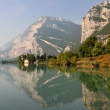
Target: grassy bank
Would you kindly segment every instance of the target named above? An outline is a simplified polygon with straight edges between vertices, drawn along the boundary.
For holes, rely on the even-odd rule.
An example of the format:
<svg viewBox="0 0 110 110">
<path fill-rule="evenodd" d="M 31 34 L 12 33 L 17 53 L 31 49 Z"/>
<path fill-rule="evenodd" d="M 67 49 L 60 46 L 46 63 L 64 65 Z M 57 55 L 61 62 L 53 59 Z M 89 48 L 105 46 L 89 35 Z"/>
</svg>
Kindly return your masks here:
<svg viewBox="0 0 110 110">
<path fill-rule="evenodd" d="M 77 67 L 91 68 L 97 67 L 104 68 L 110 68 L 110 54 L 106 54 L 104 55 L 100 55 L 96 57 L 91 57 L 79 59 L 76 63 Z"/>
</svg>

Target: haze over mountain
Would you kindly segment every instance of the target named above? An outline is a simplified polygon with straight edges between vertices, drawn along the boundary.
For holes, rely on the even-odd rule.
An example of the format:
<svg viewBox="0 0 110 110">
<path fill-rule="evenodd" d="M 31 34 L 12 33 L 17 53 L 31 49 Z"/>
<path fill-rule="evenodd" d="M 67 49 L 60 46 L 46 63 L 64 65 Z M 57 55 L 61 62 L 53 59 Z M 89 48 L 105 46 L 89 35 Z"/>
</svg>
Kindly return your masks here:
<svg viewBox="0 0 110 110">
<path fill-rule="evenodd" d="M 21 35 L 19 35 L 16 37 L 15 37 L 9 42 L 0 48 L 0 58 L 3 59 L 9 59 L 17 57 L 20 55 L 31 52 L 32 53 L 36 55 L 42 55 L 45 51 L 47 55 L 56 55 L 61 52 L 64 52 L 66 47 L 66 52 L 69 48 L 69 44 L 70 45 L 76 42 L 80 41 L 81 35 L 81 26 L 73 23 L 72 21 L 61 18 L 55 17 L 41 17 L 40 19 L 28 27 L 25 32 Z"/>
</svg>

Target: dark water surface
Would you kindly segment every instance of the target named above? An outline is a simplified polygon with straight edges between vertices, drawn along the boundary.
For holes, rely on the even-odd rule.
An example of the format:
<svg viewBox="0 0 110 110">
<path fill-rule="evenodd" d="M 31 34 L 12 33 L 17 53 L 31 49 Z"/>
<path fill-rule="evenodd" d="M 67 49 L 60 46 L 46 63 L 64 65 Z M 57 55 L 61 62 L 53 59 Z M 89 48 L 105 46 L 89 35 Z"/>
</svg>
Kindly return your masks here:
<svg viewBox="0 0 110 110">
<path fill-rule="evenodd" d="M 78 70 L 74 68 L 68 68 L 52 67 L 48 67 L 44 65 L 36 66 L 32 66 L 27 68 L 25 67 L 19 67 L 19 69 L 17 65 L 0 65 L 0 110 L 110 110 L 110 79 L 109 70 L 85 70 L 87 69 L 82 70 Z"/>
</svg>

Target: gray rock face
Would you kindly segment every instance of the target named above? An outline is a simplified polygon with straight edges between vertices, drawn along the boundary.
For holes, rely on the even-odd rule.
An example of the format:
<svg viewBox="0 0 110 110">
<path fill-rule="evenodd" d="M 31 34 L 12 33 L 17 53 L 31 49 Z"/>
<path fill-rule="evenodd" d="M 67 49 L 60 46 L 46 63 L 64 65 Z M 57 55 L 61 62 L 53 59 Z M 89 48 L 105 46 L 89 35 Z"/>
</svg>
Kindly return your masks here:
<svg viewBox="0 0 110 110">
<path fill-rule="evenodd" d="M 26 31 L 21 35 L 16 37 L 6 44 L 0 48 L 0 59 L 11 59 L 17 57 L 22 54 L 30 52 L 36 55 L 42 55 L 45 51 L 47 55 L 55 55 L 59 53 L 59 52 L 63 52 L 67 45 L 71 45 L 71 44 L 80 40 L 81 34 L 81 26 L 73 23 L 74 22 L 69 21 L 62 18 L 54 17 L 41 17 L 38 21 L 34 23 L 26 29 Z"/>
<path fill-rule="evenodd" d="M 89 37 L 95 32 L 102 30 L 110 21 L 110 1 L 106 1 L 104 2 L 92 7 L 84 18 L 83 17 L 82 24 L 82 35 L 81 42 L 85 41 L 88 37 Z"/>
</svg>

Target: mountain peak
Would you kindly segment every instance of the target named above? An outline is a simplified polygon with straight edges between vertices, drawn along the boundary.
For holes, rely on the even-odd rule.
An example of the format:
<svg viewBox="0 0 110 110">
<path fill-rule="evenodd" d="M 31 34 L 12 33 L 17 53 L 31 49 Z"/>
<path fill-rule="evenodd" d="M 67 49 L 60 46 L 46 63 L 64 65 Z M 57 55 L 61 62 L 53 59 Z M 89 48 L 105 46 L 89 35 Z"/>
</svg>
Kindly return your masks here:
<svg viewBox="0 0 110 110">
<path fill-rule="evenodd" d="M 69 20 L 64 19 L 59 17 L 50 17 L 42 16 L 44 17 L 40 17 L 39 20 L 34 23 L 28 27 L 21 37 L 20 36 L 18 40 L 15 39 L 14 42 L 10 41 L 5 47 L 6 48 L 3 48 L 1 53 L 0 54 L 0 58 L 14 58 L 19 56 L 30 51 L 34 54 L 37 55 L 42 55 L 45 51 L 47 55 L 57 55 L 59 53 L 64 51 L 67 45 L 71 45 L 73 41 L 74 42 L 78 42 L 80 40 L 81 32 L 81 27 L 79 25 L 75 24 Z M 8 46 L 8 50 L 7 48 Z"/>
<path fill-rule="evenodd" d="M 59 21 L 63 21 L 72 22 L 72 21 L 65 19 L 64 19 L 60 17 L 51 17 L 47 16 L 43 16 L 41 17 L 40 17 L 38 21 L 40 21 L 44 19 L 48 19 L 52 21 L 54 20 Z"/>
</svg>

